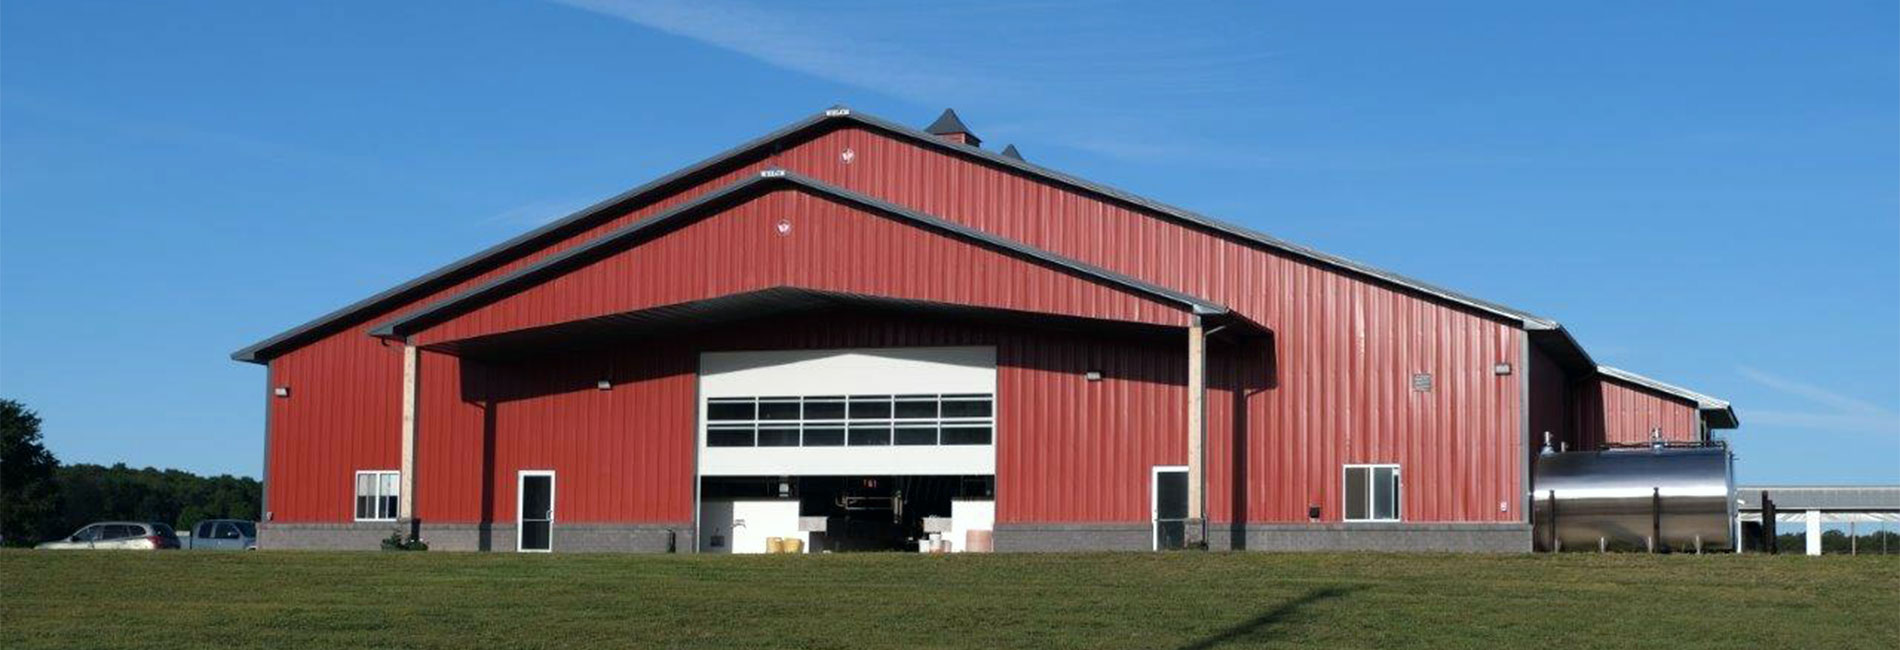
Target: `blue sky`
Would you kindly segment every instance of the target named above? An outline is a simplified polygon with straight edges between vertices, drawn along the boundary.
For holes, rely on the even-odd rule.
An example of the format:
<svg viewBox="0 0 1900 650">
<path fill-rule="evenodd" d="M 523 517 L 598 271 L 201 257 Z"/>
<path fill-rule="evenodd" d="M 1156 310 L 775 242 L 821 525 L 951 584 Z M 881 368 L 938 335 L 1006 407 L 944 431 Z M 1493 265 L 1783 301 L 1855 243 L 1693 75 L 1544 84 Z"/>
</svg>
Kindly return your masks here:
<svg viewBox="0 0 1900 650">
<path fill-rule="evenodd" d="M 575 2 L 6 3 L 0 9 L 0 392 L 40 410 L 50 447 L 66 462 L 115 462 L 256 475 L 261 466 L 263 368 L 227 360 L 230 351 L 835 103 L 920 125 L 951 105 L 993 146 L 1014 142 L 1033 161 L 1563 321 L 1601 361 L 1733 400 L 1745 426 L 1734 434 L 1742 482 L 1900 482 L 1900 12 L 1892 2 L 1614 4 L 1179 4 L 927 3 Z"/>
</svg>

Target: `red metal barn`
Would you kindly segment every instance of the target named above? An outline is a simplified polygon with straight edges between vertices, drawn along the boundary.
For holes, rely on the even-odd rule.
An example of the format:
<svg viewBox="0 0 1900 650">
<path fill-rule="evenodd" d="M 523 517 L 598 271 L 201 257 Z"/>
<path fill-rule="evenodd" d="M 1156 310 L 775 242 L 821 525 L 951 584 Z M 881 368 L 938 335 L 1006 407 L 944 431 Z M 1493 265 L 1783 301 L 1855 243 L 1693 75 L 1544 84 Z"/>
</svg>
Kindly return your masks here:
<svg viewBox="0 0 1900 650">
<path fill-rule="evenodd" d="M 1296 245 L 987 150 L 950 111 L 925 131 L 836 107 L 237 352 L 234 358 L 269 366 L 265 548 L 371 548 L 394 530 L 418 534 L 437 549 L 755 552 L 796 544 L 807 550 L 920 548 L 1023 550 L 1180 548 L 1530 550 L 1531 463 L 1544 446 L 1584 450 L 1615 443 L 1707 440 L 1710 430 L 1738 425 L 1727 403 L 1595 363 L 1558 323 Z"/>
</svg>

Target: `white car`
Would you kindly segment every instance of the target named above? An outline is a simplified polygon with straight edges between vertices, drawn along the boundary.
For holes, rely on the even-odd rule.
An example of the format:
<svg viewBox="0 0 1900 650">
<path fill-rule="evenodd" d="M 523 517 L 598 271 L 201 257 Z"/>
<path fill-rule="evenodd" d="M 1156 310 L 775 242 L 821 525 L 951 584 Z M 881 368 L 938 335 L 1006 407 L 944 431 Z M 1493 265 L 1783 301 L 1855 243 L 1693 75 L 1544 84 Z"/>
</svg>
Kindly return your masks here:
<svg viewBox="0 0 1900 650">
<path fill-rule="evenodd" d="M 41 543 L 35 548 L 58 550 L 152 550 L 177 549 L 180 545 L 174 530 L 166 524 L 151 522 L 98 522 L 84 527 L 65 539 Z"/>
</svg>

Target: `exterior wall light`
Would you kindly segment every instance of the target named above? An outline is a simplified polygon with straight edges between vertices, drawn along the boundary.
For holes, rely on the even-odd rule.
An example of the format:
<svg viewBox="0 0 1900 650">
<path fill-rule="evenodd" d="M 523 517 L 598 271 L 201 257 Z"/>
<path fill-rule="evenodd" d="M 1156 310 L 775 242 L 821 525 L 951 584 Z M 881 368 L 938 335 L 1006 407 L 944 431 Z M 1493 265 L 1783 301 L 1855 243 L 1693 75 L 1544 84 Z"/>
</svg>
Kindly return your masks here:
<svg viewBox="0 0 1900 650">
<path fill-rule="evenodd" d="M 597 389 L 603 391 L 607 391 L 612 389 L 612 382 L 607 379 L 602 379 L 597 382 Z"/>
<path fill-rule="evenodd" d="M 287 386 L 278 386 L 273 388 L 272 392 L 275 397 L 282 398 L 288 398 L 290 394 L 290 388 Z"/>
<path fill-rule="evenodd" d="M 1089 370 L 1085 372 L 1084 376 L 1087 381 L 1094 382 L 1102 381 L 1103 375 L 1101 370 Z"/>
<path fill-rule="evenodd" d="M 1493 369 L 1495 375 L 1503 376 L 1512 374 L 1513 370 L 1512 364 L 1508 363 L 1496 363 Z"/>
</svg>

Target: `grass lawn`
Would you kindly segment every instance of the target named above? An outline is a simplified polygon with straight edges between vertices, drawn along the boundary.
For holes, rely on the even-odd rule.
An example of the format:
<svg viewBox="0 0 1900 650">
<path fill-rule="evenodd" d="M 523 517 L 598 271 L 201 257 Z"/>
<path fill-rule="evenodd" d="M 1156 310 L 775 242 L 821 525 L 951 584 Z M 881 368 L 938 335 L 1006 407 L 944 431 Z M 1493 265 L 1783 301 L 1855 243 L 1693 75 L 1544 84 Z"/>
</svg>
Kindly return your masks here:
<svg viewBox="0 0 1900 650">
<path fill-rule="evenodd" d="M 149 553 L 0 551 L 0 648 L 51 647 L 549 647 L 593 650 L 624 647 L 1079 647 L 1094 648 L 1340 647 L 1745 648 L 1900 647 L 1900 557 L 1545 555 L 1508 556 L 1215 553 L 920 556 L 916 555 L 714 556 L 560 555 L 414 553 L 174 552 Z"/>
</svg>

